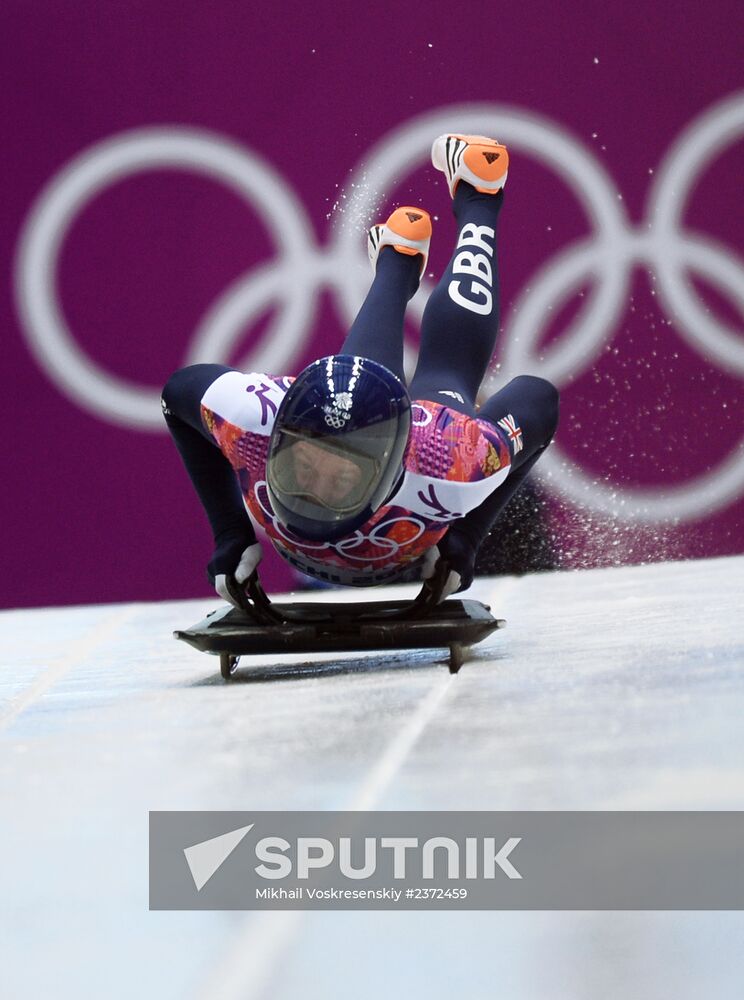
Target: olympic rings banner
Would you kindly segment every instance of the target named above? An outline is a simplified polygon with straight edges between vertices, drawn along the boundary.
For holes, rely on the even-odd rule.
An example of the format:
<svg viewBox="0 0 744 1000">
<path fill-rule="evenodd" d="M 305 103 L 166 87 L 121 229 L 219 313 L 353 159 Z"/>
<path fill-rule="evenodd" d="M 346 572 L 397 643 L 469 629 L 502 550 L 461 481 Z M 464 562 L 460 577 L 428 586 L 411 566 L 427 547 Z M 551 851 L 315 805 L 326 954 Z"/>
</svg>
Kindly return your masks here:
<svg viewBox="0 0 744 1000">
<path fill-rule="evenodd" d="M 313 358 L 336 350 L 370 283 L 364 231 L 397 204 L 421 204 L 435 216 L 430 269 L 410 307 L 409 360 L 415 360 L 417 321 L 455 238 L 445 184 L 428 164 L 432 138 L 449 130 L 493 134 L 510 147 L 512 162 L 499 240 L 502 300 L 500 343 L 484 391 L 522 372 L 545 375 L 562 391 L 562 423 L 556 440 L 535 470 L 559 562 L 568 567 L 744 552 L 744 269 L 741 192 L 744 140 L 744 81 L 734 25 L 744 26 L 739 5 L 723 3 L 718 13 L 727 30 L 713 31 L 699 8 L 677 4 L 625 13 L 623 24 L 595 18 L 590 4 L 568 3 L 537 24 L 527 11 L 501 13 L 489 29 L 432 16 L 425 28 L 391 6 L 407 41 L 390 45 L 390 17 L 356 12 L 353 25 L 337 12 L 293 10 L 294 34 L 283 30 L 286 11 L 261 18 L 230 2 L 216 21 L 197 4 L 111 12 L 104 24 L 84 1 L 64 17 L 34 5 L 12 5 L 3 17 L 16 46 L 10 57 L 17 80 L 9 111 L 16 126 L 4 191 L 11 216 L 5 228 L 9 407 L 5 422 L 7 526 L 3 605 L 181 597 L 205 593 L 204 566 L 211 552 L 208 529 L 161 419 L 158 391 L 171 371 L 187 363 L 216 360 L 247 370 L 293 375 Z M 270 588 L 293 586 L 290 571 L 269 556 L 263 573 Z M 499 79 L 483 84 L 479 67 L 492 66 L 497 48 Z M 582 32 L 565 32 L 568 11 L 581 21 Z M 353 61 L 349 37 L 357 39 L 365 58 Z M 504 34 L 520 41 L 501 57 Z M 684 87 L 670 83 L 684 69 Z"/>
</svg>

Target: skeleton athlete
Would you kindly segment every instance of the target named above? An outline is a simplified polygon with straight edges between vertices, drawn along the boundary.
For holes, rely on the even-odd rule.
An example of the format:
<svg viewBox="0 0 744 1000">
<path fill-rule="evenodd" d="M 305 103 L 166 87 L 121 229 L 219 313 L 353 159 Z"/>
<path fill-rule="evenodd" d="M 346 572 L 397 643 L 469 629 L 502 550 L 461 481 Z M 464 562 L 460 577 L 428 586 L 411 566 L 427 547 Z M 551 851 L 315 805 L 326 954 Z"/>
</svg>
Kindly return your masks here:
<svg viewBox="0 0 744 1000">
<path fill-rule="evenodd" d="M 368 247 L 375 278 L 339 353 L 316 361 L 294 378 L 238 371 L 216 364 L 198 364 L 176 371 L 163 390 L 162 403 L 166 421 L 211 524 L 215 547 L 207 572 L 219 595 L 232 602 L 228 581 L 244 585 L 260 563 L 261 550 L 251 518 L 260 525 L 279 554 L 300 571 L 323 580 L 357 587 L 386 583 L 418 564 L 426 579 L 444 562 L 447 570 L 442 597 L 471 585 L 478 547 L 554 435 L 558 417 L 558 393 L 550 383 L 536 376 L 520 375 L 488 399 L 476 413 L 475 400 L 492 355 L 498 327 L 496 232 L 508 167 L 507 148 L 486 137 L 449 134 L 434 140 L 431 162 L 446 175 L 459 235 L 453 254 L 423 313 L 419 359 L 409 387 L 403 373 L 403 315 L 426 267 L 432 228 L 429 214 L 419 207 L 401 207 L 369 232 Z"/>
</svg>

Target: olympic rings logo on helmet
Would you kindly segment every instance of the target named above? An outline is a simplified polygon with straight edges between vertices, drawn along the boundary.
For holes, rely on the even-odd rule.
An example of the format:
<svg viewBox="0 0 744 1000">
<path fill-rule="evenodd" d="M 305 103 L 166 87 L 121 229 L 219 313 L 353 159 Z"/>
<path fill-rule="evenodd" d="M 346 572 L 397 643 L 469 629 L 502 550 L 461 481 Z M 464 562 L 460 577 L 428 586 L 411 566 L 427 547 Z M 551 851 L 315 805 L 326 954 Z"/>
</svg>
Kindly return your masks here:
<svg viewBox="0 0 744 1000">
<path fill-rule="evenodd" d="M 321 291 L 331 289 L 343 324 L 350 324 L 369 284 L 362 234 L 383 194 L 428 159 L 432 136 L 448 131 L 492 131 L 505 143 L 554 170 L 575 194 L 595 227 L 591 237 L 572 244 L 544 264 L 520 298 L 504 336 L 506 351 L 500 376 L 537 370 L 560 388 L 593 362 L 612 338 L 626 302 L 631 272 L 638 265 L 654 271 L 659 302 L 689 345 L 732 375 L 744 376 L 744 340 L 705 308 L 687 274 L 692 270 L 744 310 L 744 262 L 714 240 L 682 229 L 681 220 L 685 201 L 705 167 L 744 132 L 744 91 L 723 99 L 690 123 L 676 139 L 656 173 L 649 197 L 645 226 L 632 227 L 610 178 L 588 151 L 553 121 L 526 111 L 496 104 L 465 104 L 437 109 L 408 120 L 371 147 L 343 195 L 345 211 L 336 218 L 328 246 L 317 247 L 309 218 L 291 188 L 257 154 L 216 134 L 192 128 L 145 128 L 119 134 L 84 151 L 52 178 L 27 216 L 19 244 L 16 277 L 18 311 L 30 348 L 50 379 L 77 403 L 105 420 L 140 429 L 163 430 L 157 391 L 125 381 L 104 370 L 82 351 L 64 320 L 54 282 L 63 241 L 75 217 L 94 196 L 123 177 L 164 167 L 197 173 L 224 184 L 248 202 L 264 222 L 278 251 L 274 259 L 232 283 L 207 311 L 196 330 L 184 363 L 226 360 L 249 322 L 278 306 L 258 346 L 238 365 L 248 371 L 282 371 L 300 357 L 310 336 Z M 552 445 L 536 468 L 551 490 L 598 511 L 649 521 L 693 519 L 722 508 L 744 493 L 743 438 L 723 462 L 696 479 L 664 489 L 635 490 L 599 484 Z M 565 335 L 539 359 L 535 348 L 551 312 L 589 279 L 596 281 L 596 293 Z M 427 296 L 416 296 L 410 308 L 420 317 Z"/>
<path fill-rule="evenodd" d="M 339 430 L 343 428 L 350 418 L 350 414 L 336 410 L 338 409 L 328 407 L 324 407 L 324 419 L 327 425 L 335 429 Z"/>
</svg>

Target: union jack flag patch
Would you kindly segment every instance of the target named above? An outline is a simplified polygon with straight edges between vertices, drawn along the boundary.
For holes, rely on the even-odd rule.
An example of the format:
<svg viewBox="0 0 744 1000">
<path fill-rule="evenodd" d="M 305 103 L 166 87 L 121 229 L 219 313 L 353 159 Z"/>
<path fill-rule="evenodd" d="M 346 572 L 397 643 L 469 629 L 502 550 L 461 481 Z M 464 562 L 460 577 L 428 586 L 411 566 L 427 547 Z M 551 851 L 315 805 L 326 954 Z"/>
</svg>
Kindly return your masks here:
<svg viewBox="0 0 744 1000">
<path fill-rule="evenodd" d="M 523 449 L 522 431 L 511 414 L 510 414 L 498 421 L 498 425 L 506 432 L 513 445 L 513 450 L 515 455 Z"/>
</svg>

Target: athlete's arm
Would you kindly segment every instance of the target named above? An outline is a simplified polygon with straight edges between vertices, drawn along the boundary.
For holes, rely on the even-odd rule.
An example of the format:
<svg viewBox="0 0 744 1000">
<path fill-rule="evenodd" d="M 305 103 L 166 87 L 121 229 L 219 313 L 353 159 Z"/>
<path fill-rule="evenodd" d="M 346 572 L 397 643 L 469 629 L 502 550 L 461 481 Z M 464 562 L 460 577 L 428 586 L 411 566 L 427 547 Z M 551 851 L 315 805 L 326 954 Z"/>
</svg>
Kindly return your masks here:
<svg viewBox="0 0 744 1000">
<path fill-rule="evenodd" d="M 214 364 L 199 364 L 182 369 L 171 376 L 162 393 L 162 404 L 165 420 L 210 523 L 214 540 L 215 548 L 207 569 L 210 580 L 222 596 L 229 599 L 224 591 L 224 575 L 235 574 L 241 584 L 252 573 L 260 559 L 260 550 L 253 526 L 244 505 L 237 477 L 232 467 L 204 426 L 201 417 L 201 399 L 208 388 L 218 377 L 234 369 Z"/>
<path fill-rule="evenodd" d="M 473 582 L 475 562 L 480 547 L 503 510 L 522 485 L 537 460 L 545 449 L 543 447 L 510 474 L 505 481 L 476 508 L 459 520 L 454 522 L 445 535 L 425 556 L 422 572 L 424 580 L 432 576 L 440 559 L 446 561 L 451 571 L 442 597 L 468 589 Z"/>
</svg>

